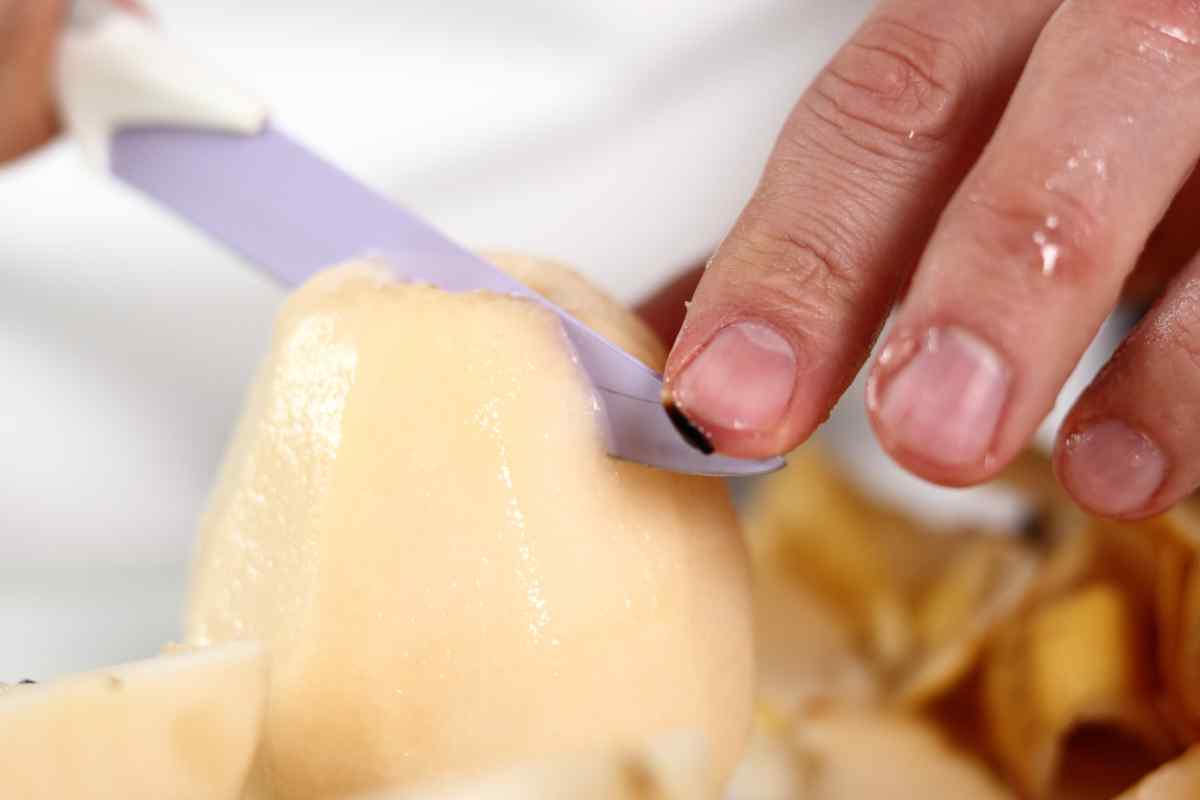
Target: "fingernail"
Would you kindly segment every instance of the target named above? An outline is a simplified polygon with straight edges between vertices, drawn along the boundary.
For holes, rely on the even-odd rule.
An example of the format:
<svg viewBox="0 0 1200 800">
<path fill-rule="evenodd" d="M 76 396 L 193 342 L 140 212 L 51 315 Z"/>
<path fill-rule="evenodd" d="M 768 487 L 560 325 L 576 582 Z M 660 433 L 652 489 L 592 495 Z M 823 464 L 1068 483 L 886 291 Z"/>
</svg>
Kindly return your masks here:
<svg viewBox="0 0 1200 800">
<path fill-rule="evenodd" d="M 674 401 L 688 418 L 704 427 L 715 427 L 739 431 L 768 431 L 783 418 L 791 398 L 796 379 L 796 358 L 791 344 L 772 328 L 756 322 L 743 321 L 721 329 L 674 382 L 671 390 Z"/>
<path fill-rule="evenodd" d="M 892 346 L 883 353 L 873 378 L 868 397 L 884 436 L 893 445 L 931 461 L 951 466 L 976 463 L 985 457 L 993 439 L 1009 391 L 1010 373 L 1003 359 L 985 342 L 960 328 L 931 329 L 919 342 L 913 344 L 907 361 L 900 363 Z"/>
<path fill-rule="evenodd" d="M 1167 472 L 1167 463 L 1162 451 L 1150 437 L 1117 420 L 1108 420 L 1090 426 L 1066 438 L 1063 465 L 1065 484 L 1080 502 L 1092 510 L 1108 515 L 1121 515 L 1136 512 L 1144 508 L 1161 486 Z"/>
</svg>

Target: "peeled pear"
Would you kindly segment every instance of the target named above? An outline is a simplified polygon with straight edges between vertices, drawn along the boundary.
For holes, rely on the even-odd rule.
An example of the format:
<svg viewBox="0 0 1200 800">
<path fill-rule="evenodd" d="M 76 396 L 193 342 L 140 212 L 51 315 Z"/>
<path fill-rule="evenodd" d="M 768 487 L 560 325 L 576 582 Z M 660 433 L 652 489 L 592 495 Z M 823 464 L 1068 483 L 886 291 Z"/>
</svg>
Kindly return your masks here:
<svg viewBox="0 0 1200 800">
<path fill-rule="evenodd" d="M 244 642 L 192 653 L 175 654 L 41 684 L 4 687 L 0 697 L 0 795 L 7 800 L 163 800 L 234 800 L 240 798 L 259 737 L 267 688 L 267 659 L 262 646 Z"/>
<path fill-rule="evenodd" d="M 554 315 L 530 301 L 487 293 L 450 294 L 427 286 L 396 283 L 378 266 L 360 262 L 318 275 L 289 299 L 277 321 L 273 345 L 255 385 L 202 524 L 186 630 L 193 644 L 259 638 L 272 647 L 272 678 L 264 741 L 253 777 L 256 795 L 273 798 L 324 798 L 482 771 L 559 751 L 632 746 L 670 729 L 699 729 L 712 745 L 713 781 L 720 784 L 732 772 L 747 737 L 753 704 L 753 646 L 747 557 L 726 489 L 719 481 L 677 475 L 615 460 L 606 454 L 591 390 Z M 509 259 L 512 272 L 657 368 L 663 350 L 631 314 L 559 267 Z"/>
</svg>

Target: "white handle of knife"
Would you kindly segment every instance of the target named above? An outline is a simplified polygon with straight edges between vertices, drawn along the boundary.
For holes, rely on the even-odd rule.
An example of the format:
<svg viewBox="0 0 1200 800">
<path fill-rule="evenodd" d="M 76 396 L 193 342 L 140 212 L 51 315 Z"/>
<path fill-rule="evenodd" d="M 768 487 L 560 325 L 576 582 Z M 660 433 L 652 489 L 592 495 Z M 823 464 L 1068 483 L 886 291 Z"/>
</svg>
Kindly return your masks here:
<svg viewBox="0 0 1200 800">
<path fill-rule="evenodd" d="M 76 0 L 71 21 L 60 45 L 55 79 L 60 114 L 69 133 L 80 143 L 88 163 L 105 171 L 108 167 L 111 136 L 122 127 L 142 125 L 175 125 L 248 135 L 261 131 L 269 116 L 265 103 L 233 81 L 170 42 L 150 21 L 111 5 L 107 0 Z"/>
</svg>

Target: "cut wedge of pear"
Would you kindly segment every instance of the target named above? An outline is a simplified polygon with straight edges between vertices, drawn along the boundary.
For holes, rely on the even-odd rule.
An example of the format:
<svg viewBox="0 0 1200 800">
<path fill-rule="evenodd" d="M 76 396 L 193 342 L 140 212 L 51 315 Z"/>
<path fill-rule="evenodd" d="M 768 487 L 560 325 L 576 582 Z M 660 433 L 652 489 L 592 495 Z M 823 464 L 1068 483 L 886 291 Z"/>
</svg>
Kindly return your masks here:
<svg viewBox="0 0 1200 800">
<path fill-rule="evenodd" d="M 173 654 L 41 684 L 10 687 L 0 695 L 0 795 L 9 800 L 234 800 L 240 798 L 260 733 L 267 687 L 267 660 L 264 649 L 255 643 L 243 643 Z"/>
</svg>

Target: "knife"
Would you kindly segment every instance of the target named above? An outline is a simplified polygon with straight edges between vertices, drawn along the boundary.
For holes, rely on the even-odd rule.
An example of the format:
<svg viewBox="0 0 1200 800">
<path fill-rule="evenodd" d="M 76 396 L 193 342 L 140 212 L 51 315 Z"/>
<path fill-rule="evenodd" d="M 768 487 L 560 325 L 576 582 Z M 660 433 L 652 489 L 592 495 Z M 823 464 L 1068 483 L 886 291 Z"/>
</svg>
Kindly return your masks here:
<svg viewBox="0 0 1200 800">
<path fill-rule="evenodd" d="M 64 119 L 93 161 L 239 254 L 287 288 L 297 287 L 322 269 L 367 255 L 387 265 L 400 280 L 422 281 L 453 292 L 483 290 L 525 297 L 546 307 L 559 316 L 578 362 L 589 377 L 603 419 L 607 450 L 614 457 L 680 473 L 729 477 L 761 474 L 783 467 L 783 459 L 748 460 L 701 452 L 687 437 L 687 427 L 663 410 L 662 376 L 553 303 L 461 247 L 418 218 L 318 156 L 270 123 L 264 107 L 239 87 L 171 45 L 150 23 L 96 0 L 78 1 L 59 55 L 58 90 Z"/>
</svg>

